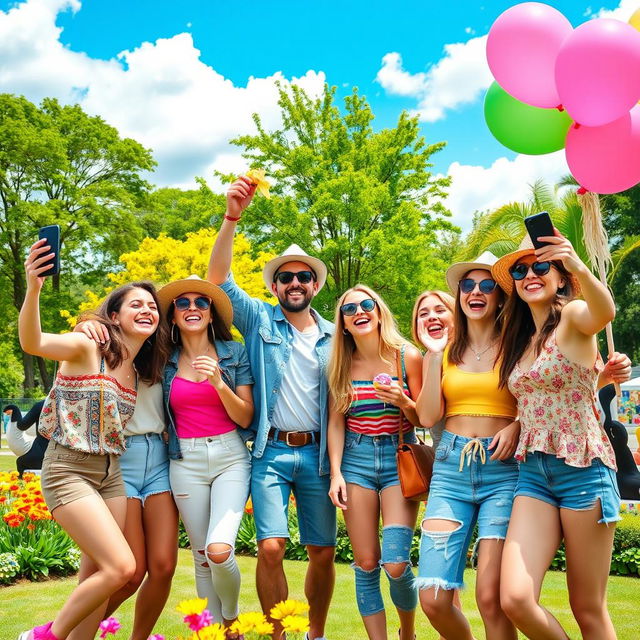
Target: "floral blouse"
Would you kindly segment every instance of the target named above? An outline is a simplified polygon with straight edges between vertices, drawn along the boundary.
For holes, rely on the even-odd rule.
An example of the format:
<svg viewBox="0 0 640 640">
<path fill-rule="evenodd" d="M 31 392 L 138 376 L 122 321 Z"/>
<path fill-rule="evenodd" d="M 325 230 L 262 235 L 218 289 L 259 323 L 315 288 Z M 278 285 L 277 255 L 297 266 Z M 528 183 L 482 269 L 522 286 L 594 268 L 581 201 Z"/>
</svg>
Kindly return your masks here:
<svg viewBox="0 0 640 640">
<path fill-rule="evenodd" d="M 586 367 L 568 360 L 559 350 L 554 331 L 527 373 L 522 371 L 517 363 L 508 379 L 508 388 L 517 400 L 521 427 L 521 433 L 515 457 L 524 461 L 527 452 L 539 451 L 563 458 L 568 465 L 576 467 L 589 467 L 594 458 L 598 458 L 608 467 L 616 469 L 615 455 L 607 435 L 601 426 L 596 402 L 597 380 L 603 365 L 599 355 L 593 367 Z"/>
</svg>

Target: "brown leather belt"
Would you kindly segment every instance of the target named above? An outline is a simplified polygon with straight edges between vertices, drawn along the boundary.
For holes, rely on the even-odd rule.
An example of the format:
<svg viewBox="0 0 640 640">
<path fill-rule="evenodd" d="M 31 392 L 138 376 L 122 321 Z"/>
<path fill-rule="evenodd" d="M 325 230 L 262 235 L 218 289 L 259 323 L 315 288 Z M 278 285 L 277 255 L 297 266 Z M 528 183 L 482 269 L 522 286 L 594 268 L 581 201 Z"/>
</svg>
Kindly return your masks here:
<svg viewBox="0 0 640 640">
<path fill-rule="evenodd" d="M 319 431 L 297 432 L 299 431 L 279 431 L 271 427 L 268 434 L 269 439 L 275 439 L 284 442 L 288 445 L 294 447 L 304 446 L 313 442 L 319 442 Z"/>
</svg>

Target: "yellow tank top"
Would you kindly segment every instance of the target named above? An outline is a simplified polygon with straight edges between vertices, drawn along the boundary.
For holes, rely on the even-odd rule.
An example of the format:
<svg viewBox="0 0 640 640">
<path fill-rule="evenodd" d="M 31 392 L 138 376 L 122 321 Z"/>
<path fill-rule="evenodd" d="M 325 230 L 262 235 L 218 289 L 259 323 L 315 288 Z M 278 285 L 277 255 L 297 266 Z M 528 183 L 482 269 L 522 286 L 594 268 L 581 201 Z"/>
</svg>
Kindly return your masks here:
<svg viewBox="0 0 640 640">
<path fill-rule="evenodd" d="M 445 418 L 458 415 L 504 417 L 515 419 L 518 414 L 516 400 L 507 388 L 499 389 L 499 366 L 497 362 L 491 371 L 478 373 L 464 371 L 448 361 L 448 346 L 443 354 L 442 373 L 442 391 L 445 401 Z"/>
</svg>

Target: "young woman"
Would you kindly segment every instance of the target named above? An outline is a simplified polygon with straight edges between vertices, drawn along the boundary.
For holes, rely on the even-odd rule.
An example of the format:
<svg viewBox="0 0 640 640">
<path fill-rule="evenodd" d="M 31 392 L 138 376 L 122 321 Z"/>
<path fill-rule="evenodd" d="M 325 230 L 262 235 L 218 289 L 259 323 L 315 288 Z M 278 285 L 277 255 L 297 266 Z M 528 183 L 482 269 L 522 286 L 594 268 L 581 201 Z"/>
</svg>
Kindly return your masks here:
<svg viewBox="0 0 640 640">
<path fill-rule="evenodd" d="M 119 459 L 127 497 L 127 511 L 124 535 L 136 559 L 136 570 L 132 579 L 110 598 L 105 615 L 109 616 L 128 598 L 139 589 L 136 601 L 131 640 L 145 640 L 150 636 L 170 593 L 171 583 L 177 560 L 178 515 L 169 484 L 169 459 L 163 434 L 166 430 L 161 379 L 169 353 L 169 337 L 165 322 L 162 318 L 155 338 L 156 364 L 151 378 L 139 382 L 135 412 L 124 429 L 126 451 Z M 100 344 L 108 344 L 109 335 L 106 325 L 88 319 L 79 323 L 75 328 Z M 84 634 L 81 629 L 77 629 L 69 636 L 70 640 L 91 640 L 95 634 L 88 628 Z M 93 570 L 84 556 L 80 574 L 81 581 Z"/>
<path fill-rule="evenodd" d="M 133 413 L 136 397 L 136 370 L 150 375 L 154 359 L 147 357 L 138 357 L 144 344 L 157 330 L 159 319 L 155 290 L 150 283 L 133 283 L 112 291 L 96 314 L 108 326 L 110 341 L 101 347 L 80 333 L 58 335 L 43 333 L 40 325 L 39 298 L 48 261 L 54 256 L 43 239 L 33 245 L 26 261 L 27 291 L 19 319 L 19 332 L 22 348 L 28 353 L 60 361 L 59 373 L 43 408 L 39 429 L 52 437 L 42 467 L 42 489 L 48 507 L 56 521 L 64 528 L 95 565 L 95 571 L 77 586 L 53 621 L 20 634 L 20 640 L 64 640 L 80 622 L 97 627 L 107 599 L 131 579 L 135 571 L 135 560 L 122 532 L 126 514 L 126 499 L 118 458 L 124 449 L 123 428 Z"/>
<path fill-rule="evenodd" d="M 499 599 L 500 564 L 518 471 L 513 455 L 519 430 L 515 401 L 508 391 L 499 389 L 496 359 L 499 343 L 498 318 L 503 296 L 489 272 L 496 257 L 486 251 L 474 263 L 456 263 L 446 272 L 450 290 L 456 290 L 454 336 L 449 346 L 447 331 L 440 338 L 424 337 L 428 350 L 424 364 L 424 382 L 416 407 L 421 423 L 429 427 L 445 417 L 445 428 L 438 446 L 422 531 L 418 584 L 421 605 L 433 626 L 446 640 L 472 640 L 471 628 L 463 613 L 454 606 L 454 592 L 462 587 L 468 547 L 476 522 L 478 526 L 478 552 L 476 598 L 488 640 L 516 640 L 515 628 L 500 608 Z"/>
<path fill-rule="evenodd" d="M 229 298 L 220 288 L 195 276 L 165 285 L 158 293 L 162 308 L 171 326 L 170 334 L 175 349 L 165 369 L 163 385 L 165 407 L 169 416 L 170 481 L 176 503 L 190 540 L 195 566 L 197 596 L 208 599 L 207 607 L 216 621 L 229 627 L 238 615 L 240 574 L 234 553 L 235 541 L 249 492 L 250 470 L 249 452 L 238 430 L 248 428 L 253 416 L 252 388 L 253 380 L 245 347 L 232 339 L 230 329 L 233 313 Z M 227 638 L 238 637 L 227 630 Z"/>
<path fill-rule="evenodd" d="M 494 276 L 507 293 L 500 349 L 500 385 L 516 396 L 522 429 L 516 455 L 520 462 L 520 473 L 503 559 L 500 597 L 505 612 L 529 639 L 567 640 L 567 634 L 552 614 L 539 604 L 542 580 L 561 541 L 565 542 L 569 601 L 584 640 L 613 640 L 617 637 L 607 610 L 606 591 L 615 526 L 608 526 L 619 519 L 619 496 L 616 484 L 614 452 L 598 419 L 595 394 L 602 363 L 597 350 L 596 334 L 615 317 L 615 306 L 608 289 L 593 276 L 575 252 L 569 241 L 556 231 L 555 236 L 539 238 L 547 244 L 535 251 L 527 237 L 519 250 L 500 259 L 493 268 Z M 583 300 L 572 299 L 580 292 Z"/>
<path fill-rule="evenodd" d="M 412 426 L 418 424 L 413 398 L 419 392 L 421 381 L 421 360 L 419 352 L 400 336 L 388 307 L 376 293 L 364 285 L 357 285 L 344 293 L 339 300 L 335 318 L 336 327 L 328 370 L 331 405 L 328 429 L 328 445 L 331 468 L 330 496 L 334 504 L 343 510 L 348 533 L 353 548 L 357 603 L 369 638 L 373 640 L 387 640 L 386 620 L 380 587 L 380 566 L 389 577 L 391 597 L 397 609 L 401 625 L 400 640 L 413 640 L 415 611 L 417 601 L 410 561 L 410 549 L 419 503 L 403 499 L 397 474 L 396 453 L 401 416 L 404 439 L 409 442 L 416 442 Z M 391 384 L 381 384 L 374 379 L 382 372 L 391 378 Z M 401 360 L 402 380 L 396 378 L 398 356 Z M 381 546 L 378 531 L 381 514 L 383 525 Z"/>
</svg>

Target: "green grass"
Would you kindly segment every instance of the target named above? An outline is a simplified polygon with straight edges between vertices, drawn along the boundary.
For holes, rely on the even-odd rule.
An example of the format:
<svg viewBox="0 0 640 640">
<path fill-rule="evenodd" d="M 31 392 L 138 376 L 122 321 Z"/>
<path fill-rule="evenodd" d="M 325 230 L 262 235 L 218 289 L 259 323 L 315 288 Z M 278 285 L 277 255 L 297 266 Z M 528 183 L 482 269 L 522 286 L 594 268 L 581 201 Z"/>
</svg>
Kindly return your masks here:
<svg viewBox="0 0 640 640">
<path fill-rule="evenodd" d="M 12 471 L 16 471 L 16 457 L 13 455 L 5 455 L 4 452 L 10 452 L 10 451 L 3 440 L 3 445 L 0 450 L 3 454 L 0 457 L 0 472 Z"/>
<path fill-rule="evenodd" d="M 75 585 L 75 578 L 35 583 L 24 581 L 12 586 L 0 588 L 0 627 L 2 640 L 11 640 L 32 623 L 41 623 L 53 617 Z M 366 637 L 355 603 L 352 571 L 346 564 L 338 564 L 337 579 L 326 634 L 329 640 L 352 640 Z M 620 640 L 634 640 L 638 638 L 637 614 L 640 607 L 640 579 L 611 577 L 609 583 L 609 608 Z M 179 562 L 169 602 L 154 632 L 166 634 L 168 640 L 185 633 L 186 629 L 175 610 L 177 603 L 183 599 L 195 597 L 190 551 L 180 550 Z M 577 627 L 573 621 L 568 605 L 564 574 L 550 571 L 545 581 L 543 602 L 560 620 L 572 638 L 580 637 Z M 254 587 L 255 558 L 241 557 L 239 561 L 243 577 L 241 599 L 243 611 L 260 610 Z M 474 572 L 467 570 L 465 577 L 469 588 L 462 595 L 464 609 L 478 638 L 484 638 L 481 621 L 473 600 Z M 303 599 L 303 586 L 306 563 L 286 561 L 285 567 L 290 587 L 290 597 Z M 117 615 L 124 625 L 117 637 L 124 640 L 130 630 L 133 604 L 131 600 L 122 606 Z M 417 620 L 417 640 L 435 640 L 438 636 L 429 625 L 425 616 L 418 611 Z M 383 590 L 389 618 L 390 637 L 395 637 L 397 618 L 388 598 L 388 589 L 383 577 Z"/>
</svg>

